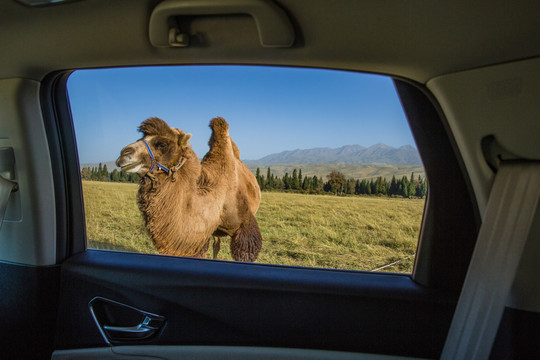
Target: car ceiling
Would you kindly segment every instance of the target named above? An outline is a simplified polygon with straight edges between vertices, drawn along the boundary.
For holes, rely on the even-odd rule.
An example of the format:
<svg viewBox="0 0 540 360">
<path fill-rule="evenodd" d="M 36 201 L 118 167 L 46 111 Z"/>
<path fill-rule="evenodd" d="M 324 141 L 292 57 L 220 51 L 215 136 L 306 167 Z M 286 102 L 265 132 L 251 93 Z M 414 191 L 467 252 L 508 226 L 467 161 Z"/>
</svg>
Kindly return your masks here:
<svg viewBox="0 0 540 360">
<path fill-rule="evenodd" d="M 190 24 L 190 32 L 202 34 L 205 43 L 183 48 L 155 48 L 149 43 L 148 26 L 150 14 L 159 1 L 101 0 L 81 0 L 52 6 L 28 7 L 14 1 L 1 1 L 0 6 L 0 47 L 4 55 L 0 59 L 0 78 L 21 77 L 39 80 L 52 71 L 92 67 L 196 63 L 267 64 L 350 69 L 395 75 L 423 83 L 438 76 L 474 68 L 538 56 L 540 45 L 540 27 L 538 21 L 540 2 L 536 1 L 431 1 L 405 0 L 391 1 L 371 0 L 357 1 L 345 0 L 339 1 L 311 0 L 308 7 L 305 1 L 297 0 L 276 1 L 288 14 L 295 26 L 296 40 L 291 48 L 265 48 L 260 45 L 253 20 L 246 16 L 197 17 Z"/>
</svg>

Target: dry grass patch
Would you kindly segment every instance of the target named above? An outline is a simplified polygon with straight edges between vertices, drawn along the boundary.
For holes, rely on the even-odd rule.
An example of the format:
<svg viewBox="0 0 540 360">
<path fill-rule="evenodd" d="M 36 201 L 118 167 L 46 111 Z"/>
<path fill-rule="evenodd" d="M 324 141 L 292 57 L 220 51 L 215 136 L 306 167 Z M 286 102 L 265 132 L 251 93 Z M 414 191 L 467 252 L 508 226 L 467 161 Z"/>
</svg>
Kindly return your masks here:
<svg viewBox="0 0 540 360">
<path fill-rule="evenodd" d="M 263 237 L 263 246 L 257 262 L 286 265 L 361 270 L 371 270 L 401 259 L 405 260 L 383 270 L 393 272 L 411 272 L 425 200 L 378 197 L 342 197 L 264 192 L 257 217 Z M 136 202 L 137 184 L 89 182 L 83 182 L 89 247 L 94 248 L 150 253 L 157 253 L 146 234 Z M 223 238 L 219 259 L 232 260 L 228 247 L 229 241 Z M 212 256 L 210 249 L 208 257 Z"/>
</svg>

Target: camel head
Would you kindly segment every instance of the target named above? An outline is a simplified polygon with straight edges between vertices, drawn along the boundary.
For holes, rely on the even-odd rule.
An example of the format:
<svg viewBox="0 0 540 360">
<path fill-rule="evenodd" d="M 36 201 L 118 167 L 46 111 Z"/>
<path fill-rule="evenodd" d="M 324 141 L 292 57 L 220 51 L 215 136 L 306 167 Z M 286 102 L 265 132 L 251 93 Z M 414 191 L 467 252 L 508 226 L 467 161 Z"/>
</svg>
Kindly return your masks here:
<svg viewBox="0 0 540 360">
<path fill-rule="evenodd" d="M 182 165 L 185 158 L 185 154 L 188 149 L 190 150 L 189 142 L 192 135 L 178 129 L 169 127 L 167 123 L 161 119 L 153 117 L 142 122 L 138 129 L 144 136 L 137 141 L 124 147 L 121 151 L 120 156 L 116 161 L 116 165 L 126 172 L 131 173 L 136 173 L 142 177 L 148 174 L 152 175 L 160 172 L 167 173 L 173 172 Z"/>
</svg>

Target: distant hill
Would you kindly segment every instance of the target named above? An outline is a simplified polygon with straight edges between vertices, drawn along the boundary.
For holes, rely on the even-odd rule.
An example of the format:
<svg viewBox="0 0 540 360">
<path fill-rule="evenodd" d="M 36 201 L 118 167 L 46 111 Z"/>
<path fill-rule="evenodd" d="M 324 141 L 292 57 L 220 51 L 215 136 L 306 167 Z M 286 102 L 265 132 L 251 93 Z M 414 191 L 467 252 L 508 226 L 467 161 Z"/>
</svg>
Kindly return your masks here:
<svg viewBox="0 0 540 360">
<path fill-rule="evenodd" d="M 245 165 L 258 164 L 262 166 L 297 164 L 328 163 L 361 164 L 392 165 L 422 165 L 417 149 L 409 145 L 406 145 L 396 148 L 380 143 L 367 148 L 359 145 L 348 145 L 338 148 L 323 148 L 301 149 L 286 151 L 269 155 L 257 160 L 244 160 Z"/>
</svg>

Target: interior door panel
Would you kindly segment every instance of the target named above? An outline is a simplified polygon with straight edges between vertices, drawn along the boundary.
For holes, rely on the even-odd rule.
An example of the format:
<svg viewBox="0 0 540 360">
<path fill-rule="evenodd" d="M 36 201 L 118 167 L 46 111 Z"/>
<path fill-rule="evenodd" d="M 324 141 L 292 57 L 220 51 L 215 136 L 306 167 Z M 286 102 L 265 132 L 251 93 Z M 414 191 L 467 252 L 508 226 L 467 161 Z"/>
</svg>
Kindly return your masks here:
<svg viewBox="0 0 540 360">
<path fill-rule="evenodd" d="M 60 266 L 31 266 L 0 261 L 0 347 L 1 351 L 0 358 L 5 359 L 43 359 L 53 351 L 54 333 L 54 325 L 56 321 L 60 279 Z"/>
<path fill-rule="evenodd" d="M 160 335 L 148 339 L 117 341 L 115 345 L 219 345 L 279 347 L 351 351 L 426 357 L 437 357 L 442 347 L 455 305 L 456 299 L 416 285 L 409 276 L 273 266 L 260 264 L 251 264 L 93 250 L 69 258 L 62 266 L 60 311 L 57 326 L 56 349 L 103 347 L 108 345 L 91 314 L 89 303 L 97 297 L 108 299 L 131 307 L 162 316 L 166 319 Z"/>
<path fill-rule="evenodd" d="M 329 359 L 338 360 L 406 360 L 415 358 L 397 356 L 317 350 L 247 347 L 213 346 L 118 346 L 120 347 L 73 350 L 67 350 L 55 351 L 51 360 L 169 360 L 181 359 L 186 360 L 228 360 L 232 359 L 239 360 L 325 360 Z"/>
</svg>

